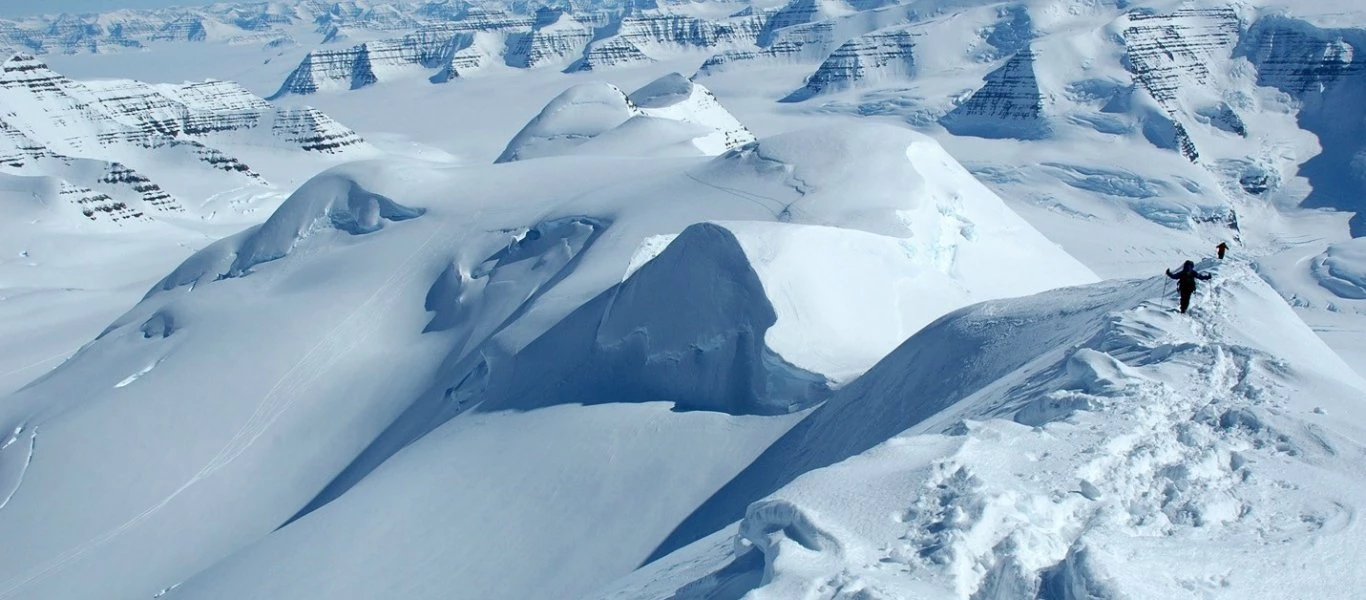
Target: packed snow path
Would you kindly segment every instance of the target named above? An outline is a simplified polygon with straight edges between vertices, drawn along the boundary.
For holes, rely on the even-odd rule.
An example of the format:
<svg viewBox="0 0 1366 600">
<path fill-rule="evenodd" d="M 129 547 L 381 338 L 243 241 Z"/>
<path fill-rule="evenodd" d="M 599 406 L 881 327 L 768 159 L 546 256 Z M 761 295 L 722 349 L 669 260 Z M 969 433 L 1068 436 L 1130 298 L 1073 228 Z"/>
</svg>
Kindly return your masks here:
<svg viewBox="0 0 1366 600">
<path fill-rule="evenodd" d="M 1230 262 L 1209 266 L 1216 277 L 1198 292 L 1189 315 L 1177 314 L 1159 279 L 1111 282 L 967 308 L 926 329 L 954 327 L 954 320 L 1010 328 L 1043 324 L 1075 330 L 1075 341 L 1061 348 L 1037 347 L 1039 357 L 890 440 L 849 460 L 807 473 L 746 510 L 728 551 L 723 536 L 712 536 L 642 569 L 604 598 L 890 599 L 895 598 L 1047 599 L 1100 598 L 1346 598 L 1366 582 L 1356 563 L 1366 536 L 1357 514 L 1366 498 L 1363 382 L 1313 335 L 1247 266 Z M 906 365 L 897 360 L 922 332 L 864 377 L 887 378 Z M 832 443 L 815 429 L 805 433 L 806 455 Z M 1000 357 L 985 356 L 978 368 L 992 369 Z"/>
</svg>

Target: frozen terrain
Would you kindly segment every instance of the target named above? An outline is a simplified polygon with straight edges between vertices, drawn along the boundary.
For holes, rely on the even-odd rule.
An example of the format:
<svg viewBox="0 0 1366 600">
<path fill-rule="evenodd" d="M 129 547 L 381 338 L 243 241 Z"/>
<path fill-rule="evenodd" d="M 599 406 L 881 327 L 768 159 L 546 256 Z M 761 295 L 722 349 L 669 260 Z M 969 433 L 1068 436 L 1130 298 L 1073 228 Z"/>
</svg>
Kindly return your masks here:
<svg viewBox="0 0 1366 600">
<path fill-rule="evenodd" d="M 735 427 L 772 437 L 786 421 L 740 417 L 789 414 L 818 402 L 925 323 L 957 305 L 1095 279 L 1091 273 L 1019 219 L 928 138 L 885 125 L 784 134 L 718 157 L 647 162 L 617 158 L 540 159 L 503 166 L 435 169 L 418 165 L 373 163 L 328 172 L 301 188 L 265 223 L 205 248 L 169 275 L 143 301 L 62 367 L 5 401 L 4 427 L 37 433 L 41 440 L 31 457 L 14 446 L 0 461 L 25 461 L 1 526 L 7 538 L 36 540 L 6 552 L 3 594 L 10 598 L 117 589 L 128 595 L 157 591 L 266 535 L 306 505 L 350 498 L 419 444 L 470 439 L 440 433 L 488 415 L 655 401 L 736 416 Z M 522 592 L 563 588 L 587 592 L 642 561 L 692 505 L 680 504 L 619 524 L 640 536 L 629 554 L 609 535 L 598 555 L 583 549 L 583 569 L 564 569 L 564 579 L 526 580 Z M 369 529 L 358 515 L 413 518 L 413 526 L 431 526 L 424 511 L 363 508 L 354 518 L 341 500 L 312 512 L 290 526 L 328 532 Z M 517 565 L 476 545 L 450 559 L 471 564 L 471 590 L 503 590 Z M 608 470 L 626 489 L 647 489 L 661 457 L 624 449 Z M 497 495 L 488 499 L 507 511 L 453 509 L 451 502 L 477 501 L 464 494 L 428 506 L 442 513 L 467 514 L 495 528 L 521 520 L 528 511 Z M 689 482 L 698 501 L 744 465 L 743 453 L 698 462 L 712 475 Z M 545 518 L 562 522 L 599 501 L 601 492 L 558 504 Z M 856 305 L 862 322 L 843 328 L 819 316 L 830 307 Z M 327 318 L 300 320 L 280 293 L 326 309 Z M 558 195 L 536 203 L 526 200 L 547 176 L 562 182 Z M 55 508 L 49 491 L 74 485 L 92 490 Z M 375 586 L 396 582 L 393 563 L 373 563 Z M 243 478 L 294 482 L 260 495 Z M 70 511 L 90 515 L 78 525 L 41 517 Z M 662 417 L 632 410 L 617 427 Z M 156 538 L 160 558 L 130 552 Z M 1025 265 L 1049 265 L 1049 277 L 1024 276 Z M 679 422 L 682 448 L 703 442 L 688 430 Z M 612 175 L 629 166 L 638 176 L 624 187 Z M 575 345 L 582 364 L 553 360 Z M 98 453 L 62 452 L 69 438 Z M 173 391 L 195 381 L 194 402 Z M 256 344 L 261 335 L 276 339 L 268 353 Z M 378 502 L 408 502 L 404 484 L 397 495 Z M 583 465 L 602 450 L 584 447 Z M 611 570 L 591 557 L 613 555 Z M 680 314 L 673 300 L 693 295 Z M 670 244 L 655 237 L 682 232 Z M 519 428 L 520 417 L 496 421 Z"/>
<path fill-rule="evenodd" d="M 1366 507 L 1366 250 L 1362 236 L 1366 9 L 1345 0 L 1067 2 L 1063 0 L 527 2 L 318 2 L 303 0 L 1 20 L 0 24 L 0 377 L 0 600 L 115 598 L 899 599 L 1352 598 L 1365 582 L 1355 563 L 1366 547 L 1358 513 Z M 1210 274 L 1185 316 L 1163 271 L 1189 258 Z"/>
</svg>

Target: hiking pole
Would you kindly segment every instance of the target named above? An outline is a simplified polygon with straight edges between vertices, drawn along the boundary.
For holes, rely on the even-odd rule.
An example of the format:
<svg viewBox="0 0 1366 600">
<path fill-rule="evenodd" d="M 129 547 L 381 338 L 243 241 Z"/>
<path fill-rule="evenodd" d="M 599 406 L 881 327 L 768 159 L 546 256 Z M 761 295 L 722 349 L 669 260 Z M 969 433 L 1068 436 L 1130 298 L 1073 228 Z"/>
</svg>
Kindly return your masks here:
<svg viewBox="0 0 1366 600">
<path fill-rule="evenodd" d="M 1168 277 L 1164 277 L 1164 287 L 1163 291 L 1162 296 L 1161 308 L 1168 309 L 1165 303 L 1166 299 L 1167 289 L 1169 289 L 1171 279 Z"/>
</svg>

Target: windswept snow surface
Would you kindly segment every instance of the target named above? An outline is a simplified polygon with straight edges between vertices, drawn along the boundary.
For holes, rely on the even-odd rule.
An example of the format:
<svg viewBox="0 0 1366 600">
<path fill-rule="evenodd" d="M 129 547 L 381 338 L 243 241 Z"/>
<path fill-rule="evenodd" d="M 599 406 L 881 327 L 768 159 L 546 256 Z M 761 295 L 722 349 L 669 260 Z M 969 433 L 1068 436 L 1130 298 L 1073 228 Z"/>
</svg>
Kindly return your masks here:
<svg viewBox="0 0 1366 600">
<path fill-rule="evenodd" d="M 727 507 L 739 526 L 717 513 L 716 533 L 651 564 L 597 596 L 603 598 L 1178 598 L 1347 598 L 1366 581 L 1354 565 L 1366 539 L 1357 513 L 1366 490 L 1362 467 L 1366 381 L 1352 373 L 1245 264 L 1200 265 L 1214 273 L 1188 317 L 1171 310 L 1158 279 L 1112 281 L 1019 299 L 988 302 L 955 312 L 926 327 L 789 432 L 699 512 Z M 971 361 L 972 369 L 937 369 L 959 361 Z M 696 521 L 695 540 L 713 530 Z"/>
<path fill-rule="evenodd" d="M 475 596 L 516 598 L 587 593 L 636 567 L 696 505 L 742 469 L 806 407 L 869 366 L 913 331 L 960 304 L 1092 281 L 1095 276 L 1019 219 L 927 137 L 894 126 L 864 125 L 786 133 L 713 158 L 658 160 L 567 156 L 472 168 L 375 161 L 334 168 L 296 191 L 269 220 L 197 252 L 70 361 L 0 404 L 0 428 L 39 432 L 32 456 L 6 449 L 0 463 L 29 460 L 1 519 L 0 598 L 148 597 L 175 584 L 174 597 L 242 597 L 411 590 L 413 597 L 447 597 L 453 584 Z M 510 465 L 485 458 L 506 452 L 515 431 L 532 450 L 507 457 L 526 469 L 505 487 L 437 485 L 415 505 L 419 480 L 497 481 L 510 475 Z M 372 560 L 373 547 L 329 536 L 381 538 L 398 527 L 450 541 L 442 550 L 393 538 L 388 560 Z M 629 490 L 666 490 L 674 498 L 633 516 L 620 503 Z M 535 422 L 580 422 L 601 432 L 534 436 Z M 823 323 L 830 305 L 859 314 L 866 326 L 845 330 Z M 317 562 L 261 571 L 270 555 L 310 553 Z M 614 506 L 616 534 L 588 535 L 605 523 L 578 519 Z M 674 243 L 627 276 L 661 238 L 675 235 Z M 821 352 L 808 349 L 814 331 L 833 335 Z M 481 422 L 496 424 L 480 434 L 454 434 Z M 656 455 L 657 443 L 678 449 L 677 460 Z M 639 427 L 655 434 L 606 443 Z M 413 571 L 440 552 L 444 566 Z M 799 244 L 811 261 L 780 250 Z M 696 471 L 679 471 L 681 462 L 696 458 Z M 542 534 L 575 543 L 526 540 Z M 704 381 L 719 395 L 698 395 Z"/>
</svg>

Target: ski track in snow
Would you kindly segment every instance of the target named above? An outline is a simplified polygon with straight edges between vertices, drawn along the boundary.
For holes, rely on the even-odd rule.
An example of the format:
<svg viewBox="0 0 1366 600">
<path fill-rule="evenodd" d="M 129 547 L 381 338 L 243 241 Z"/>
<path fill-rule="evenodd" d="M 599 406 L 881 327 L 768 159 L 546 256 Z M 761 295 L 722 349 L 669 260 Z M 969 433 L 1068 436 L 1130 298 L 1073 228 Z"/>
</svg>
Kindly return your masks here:
<svg viewBox="0 0 1366 600">
<path fill-rule="evenodd" d="M 44 364 L 49 363 L 55 360 L 62 360 L 71 356 L 72 352 L 67 351 L 44 358 L 26 365 L 15 368 L 0 374 L 1 379 L 38 367 Z"/>
<path fill-rule="evenodd" d="M 36 442 L 38 431 L 36 427 L 29 435 L 27 452 L 23 463 L 19 468 L 15 476 L 15 479 L 10 489 L 0 501 L 0 510 L 4 509 L 17 493 L 22 484 L 23 478 L 29 466 L 31 465 L 36 447 Z M 22 427 L 15 432 L 13 437 L 0 446 L 0 450 L 7 448 L 17 441 L 17 436 L 22 433 Z"/>
<path fill-rule="evenodd" d="M 228 465 L 253 445 L 301 394 L 296 393 L 326 373 L 328 369 L 370 337 L 377 327 L 378 320 L 367 318 L 376 310 L 382 310 L 395 299 L 395 290 L 408 289 L 410 281 L 420 275 L 420 270 L 408 268 L 439 236 L 450 239 L 443 235 L 448 227 L 447 223 L 435 227 L 421 245 L 396 266 L 388 278 L 344 319 L 331 329 L 267 391 L 253 413 L 219 452 L 188 480 L 160 501 L 117 526 L 4 583 L 0 590 L 0 600 L 11 598 L 28 586 L 59 571 L 89 553 L 107 544 L 129 530 L 147 521 L 184 492 Z M 354 331 L 349 327 L 359 320 Z"/>
</svg>

